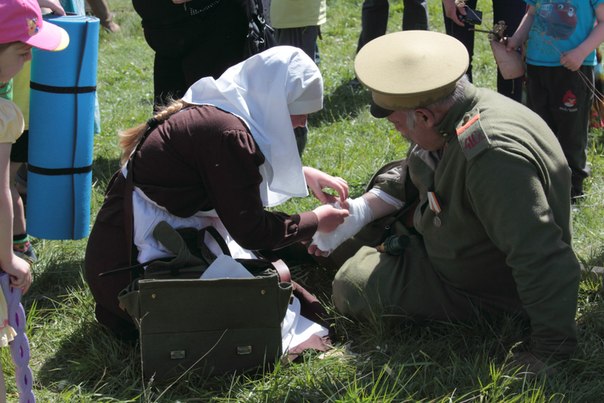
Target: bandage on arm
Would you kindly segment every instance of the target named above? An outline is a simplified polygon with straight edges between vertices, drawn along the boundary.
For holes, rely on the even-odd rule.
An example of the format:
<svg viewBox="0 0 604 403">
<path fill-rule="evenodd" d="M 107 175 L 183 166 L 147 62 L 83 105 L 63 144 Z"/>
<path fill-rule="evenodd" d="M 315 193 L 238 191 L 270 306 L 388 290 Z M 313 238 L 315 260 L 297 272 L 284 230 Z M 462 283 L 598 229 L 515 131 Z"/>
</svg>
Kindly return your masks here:
<svg viewBox="0 0 604 403">
<path fill-rule="evenodd" d="M 398 208 L 379 197 L 373 193 L 367 193 L 360 197 L 355 199 L 347 199 L 348 207 L 350 214 L 336 230 L 328 233 L 318 231 L 313 235 L 312 242 L 319 250 L 329 254 L 346 240 L 352 237 L 371 221 L 387 215 L 397 210 Z"/>
</svg>

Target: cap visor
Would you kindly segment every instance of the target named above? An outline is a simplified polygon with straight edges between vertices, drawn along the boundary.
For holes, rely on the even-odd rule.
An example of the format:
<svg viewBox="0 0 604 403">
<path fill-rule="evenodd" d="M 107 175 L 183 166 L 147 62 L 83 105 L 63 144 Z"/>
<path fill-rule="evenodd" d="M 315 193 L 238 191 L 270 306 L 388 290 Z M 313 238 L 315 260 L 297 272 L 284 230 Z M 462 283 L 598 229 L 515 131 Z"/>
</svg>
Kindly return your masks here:
<svg viewBox="0 0 604 403">
<path fill-rule="evenodd" d="M 44 21 L 44 22 L 39 32 L 32 36 L 26 41 L 24 43 L 43 50 L 54 51 L 59 51 L 65 49 L 69 43 L 69 35 L 64 29 L 56 25 Z"/>
<path fill-rule="evenodd" d="M 393 113 L 393 111 L 388 109 L 383 108 L 371 101 L 370 112 L 374 117 L 379 118 L 383 118 L 387 117 Z"/>
</svg>

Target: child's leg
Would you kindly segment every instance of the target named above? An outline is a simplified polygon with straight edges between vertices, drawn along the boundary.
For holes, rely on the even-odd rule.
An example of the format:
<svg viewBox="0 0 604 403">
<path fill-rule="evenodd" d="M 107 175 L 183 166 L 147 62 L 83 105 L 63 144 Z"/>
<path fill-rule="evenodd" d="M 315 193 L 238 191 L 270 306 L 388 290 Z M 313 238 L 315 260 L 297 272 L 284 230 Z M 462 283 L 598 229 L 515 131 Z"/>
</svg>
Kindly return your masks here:
<svg viewBox="0 0 604 403">
<path fill-rule="evenodd" d="M 571 191 L 573 200 L 583 195 L 583 181 L 590 174 L 587 165 L 587 145 L 589 121 L 589 116 L 593 94 L 593 67 L 583 66 L 576 73 L 563 67 L 544 67 L 527 65 L 527 105 L 545 120 L 558 139 L 572 172 L 572 186 Z"/>
<path fill-rule="evenodd" d="M 16 254 L 21 257 L 28 260 L 32 263 L 38 260 L 28 236 L 26 227 L 25 212 L 24 204 L 21 196 L 16 186 L 16 178 L 17 172 L 22 164 L 18 162 L 10 162 L 10 186 L 13 208 L 13 249 Z"/>
<path fill-rule="evenodd" d="M 16 187 L 16 175 L 22 163 L 16 162 L 10 162 L 10 181 L 11 187 L 10 187 L 13 204 L 13 212 L 14 216 L 13 221 L 13 234 L 26 234 L 26 229 L 24 207 L 22 199 Z"/>
<path fill-rule="evenodd" d="M 572 186 L 571 191 L 573 199 L 583 197 L 583 180 L 589 176 L 589 169 L 587 165 L 587 146 L 591 106 L 593 99 L 594 77 L 593 67 L 583 65 L 578 71 L 572 72 L 562 67 L 555 68 L 558 76 L 552 84 L 556 83 L 558 96 L 554 100 L 554 106 L 558 112 L 554 117 L 557 128 L 555 133 L 559 140 L 572 172 Z"/>
</svg>

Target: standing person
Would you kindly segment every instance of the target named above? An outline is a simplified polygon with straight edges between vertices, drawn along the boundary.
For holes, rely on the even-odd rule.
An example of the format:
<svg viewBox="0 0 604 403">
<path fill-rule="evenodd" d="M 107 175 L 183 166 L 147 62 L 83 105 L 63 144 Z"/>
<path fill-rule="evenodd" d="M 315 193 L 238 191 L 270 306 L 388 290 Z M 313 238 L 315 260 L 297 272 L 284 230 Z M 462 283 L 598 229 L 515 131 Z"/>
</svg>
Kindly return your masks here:
<svg viewBox="0 0 604 403">
<path fill-rule="evenodd" d="M 412 144 L 405 160 L 377 176 L 369 192 L 349 202 L 351 215 L 334 232 L 325 236 L 319 232 L 310 248 L 311 253 L 334 250 L 332 259 L 340 266 L 333 283 L 333 300 L 337 311 L 357 320 L 401 320 L 405 319 L 454 321 L 508 314 L 529 320 L 531 332 L 527 350 L 516 354 L 517 362 L 541 370 L 551 362 L 567 358 L 576 349 L 577 337 L 575 320 L 580 274 L 580 267 L 571 245 L 570 190 L 570 172 L 559 144 L 546 122 L 525 106 L 491 90 L 474 87 L 464 75 L 469 63 L 469 56 L 463 44 L 450 36 L 436 32 L 406 31 L 380 37 L 366 45 L 356 57 L 355 68 L 360 81 L 372 91 L 374 116 L 387 118 Z M 359 232 L 356 236 L 339 247 L 331 241 Z"/>
<path fill-rule="evenodd" d="M 173 99 L 180 99 L 189 87 L 199 79 L 206 76 L 218 77 L 229 67 L 243 60 L 248 24 L 245 10 L 246 4 L 240 0 L 218 0 L 214 1 L 196 0 L 178 0 L 164 1 L 132 0 L 135 11 L 140 15 L 146 41 L 155 53 L 153 73 L 154 89 L 154 108 L 156 109 Z"/>
<path fill-rule="evenodd" d="M 37 257 L 27 231 L 25 212 L 25 200 L 27 188 L 27 172 L 29 128 L 29 103 L 31 68 L 31 61 L 27 61 L 22 69 L 14 78 L 14 92 L 13 101 L 18 106 L 24 117 L 24 130 L 22 134 L 11 147 L 10 162 L 10 175 L 11 193 L 13 204 L 13 249 L 15 253 L 21 257 L 26 259 L 33 263 L 37 261 Z"/>
<path fill-rule="evenodd" d="M 275 29 L 276 38 L 279 45 L 295 46 L 300 48 L 313 60 L 317 63 L 317 41 L 320 37 L 320 26 L 326 22 L 326 0 L 311 0 L 307 1 L 291 0 L 271 0 L 270 7 L 270 18 L 271 24 Z"/>
<path fill-rule="evenodd" d="M 40 8 L 35 0 L 0 0 L 0 82 L 8 82 L 23 68 L 23 64 L 32 58 L 31 48 L 35 47 L 46 50 L 61 50 L 68 45 L 68 35 L 62 28 L 43 21 Z M 11 286 L 22 289 L 24 293 L 28 291 L 32 281 L 30 266 L 28 262 L 13 253 L 13 206 L 11 196 L 9 179 L 10 175 L 9 171 L 11 146 L 22 133 L 24 128 L 23 115 L 13 102 L 0 97 L 0 267 L 10 278 Z M 8 315 L 5 297 L 0 291 L 0 346 L 7 346 L 17 333 L 8 325 Z M 5 401 L 6 393 L 2 371 L 0 369 L 0 401 Z"/>
<path fill-rule="evenodd" d="M 361 32 L 358 41 L 357 52 L 368 42 L 386 33 L 389 15 L 389 0 L 364 0 L 362 7 L 361 22 Z M 402 30 L 428 30 L 429 26 L 427 0 L 403 0 L 403 7 Z"/>
<path fill-rule="evenodd" d="M 527 0 L 528 8 L 522 22 L 512 37 L 508 38 L 507 49 L 511 51 L 523 45 L 528 38 L 526 54 L 527 72 L 527 105 L 546 121 L 560 142 L 572 172 L 571 196 L 574 202 L 584 196 L 583 182 L 589 173 L 587 165 L 587 145 L 590 115 L 594 90 L 594 67 L 597 63 L 595 50 L 604 40 L 604 0 L 561 0 L 554 3 L 544 3 L 540 1 Z"/>
<path fill-rule="evenodd" d="M 206 77 L 195 83 L 184 96 L 156 114 L 150 121 L 126 131 L 121 135 L 122 163 L 132 155 L 134 192 L 125 194 L 127 172 L 125 166 L 110 182 L 105 201 L 99 212 L 89 238 L 85 260 L 86 278 L 96 302 L 96 319 L 122 337 L 131 337 L 136 333 L 130 317 L 118 307 L 118 293 L 132 281 L 129 271 L 99 278 L 98 273 L 131 265 L 129 257 L 132 245 L 126 234 L 127 229 L 124 225 L 124 198 L 132 196 L 133 218 L 133 235 L 140 263 L 169 254 L 152 237 L 153 228 L 160 221 L 166 221 L 175 228 L 190 227 L 200 229 L 208 225 L 214 226 L 228 242 L 232 257 L 249 257 L 257 250 L 275 250 L 303 241 L 309 241 L 317 229 L 328 231 L 343 221 L 348 212 L 325 204 L 311 211 L 291 215 L 265 209 L 279 205 L 291 197 L 303 197 L 308 194 L 307 185 L 322 203 L 335 202 L 336 198 L 321 191 L 326 187 L 334 189 L 342 202 L 348 196 L 348 187 L 345 181 L 309 167 L 303 167 L 298 155 L 293 129 L 305 124 L 307 114 L 321 110 L 323 100 L 323 81 L 316 64 L 300 49 L 286 46 L 276 46 L 233 66 L 217 79 Z"/>
<path fill-rule="evenodd" d="M 314 61 L 318 64 L 318 46 L 317 41 L 320 36 L 320 26 L 326 22 L 326 0 L 320 0 L 301 1 L 297 0 L 272 0 L 270 6 L 270 18 L 272 26 L 275 28 L 276 40 L 279 45 L 295 46 L 301 49 Z M 301 156 L 307 142 L 308 129 L 306 125 L 294 129 L 298 146 L 299 153 Z"/>
<path fill-rule="evenodd" d="M 475 33 L 472 29 L 473 25 L 462 21 L 463 16 L 467 15 L 466 6 L 476 11 L 477 4 L 477 0 L 442 0 L 443 5 L 444 21 L 446 33 L 461 41 L 465 46 L 470 56 L 470 60 L 472 61 L 474 50 Z M 507 27 L 503 35 L 510 35 L 515 31 L 523 17 L 526 7 L 523 0 L 492 0 L 493 18 L 493 22 L 505 21 Z M 502 94 L 511 98 L 519 102 L 522 100 L 523 78 L 508 80 L 504 79 L 499 69 L 497 69 L 497 91 Z M 472 63 L 471 61 L 467 74 L 471 82 L 472 80 Z M 491 29 L 488 27 L 484 27 L 480 29 Z"/>
<path fill-rule="evenodd" d="M 37 259 L 33 245 L 27 232 L 25 213 L 25 200 L 27 189 L 27 174 L 29 126 L 31 61 L 26 61 L 21 69 L 15 76 L 13 80 L 13 100 L 23 115 L 24 121 L 24 130 L 22 134 L 11 147 L 10 162 L 10 175 L 11 193 L 13 204 L 13 250 L 18 256 L 27 260 L 31 263 L 35 263 Z M 66 14 L 58 0 L 38 0 L 39 7 L 50 10 L 53 14 L 61 16 Z"/>
</svg>

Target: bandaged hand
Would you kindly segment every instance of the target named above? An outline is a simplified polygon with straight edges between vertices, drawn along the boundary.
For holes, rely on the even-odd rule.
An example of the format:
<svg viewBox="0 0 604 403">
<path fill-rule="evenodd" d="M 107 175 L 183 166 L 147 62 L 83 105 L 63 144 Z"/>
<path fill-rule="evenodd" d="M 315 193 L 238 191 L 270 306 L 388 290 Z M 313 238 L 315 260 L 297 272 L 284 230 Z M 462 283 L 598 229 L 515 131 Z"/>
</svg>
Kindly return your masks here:
<svg viewBox="0 0 604 403">
<path fill-rule="evenodd" d="M 326 232 L 318 230 L 313 236 L 311 244 L 308 248 L 308 252 L 313 255 L 320 256 L 327 256 L 346 240 L 355 235 L 360 229 L 373 220 L 373 216 L 372 211 L 365 198 L 360 197 L 355 199 L 347 199 L 348 210 L 350 214 L 344 219 L 344 222 L 331 232 Z"/>
</svg>

